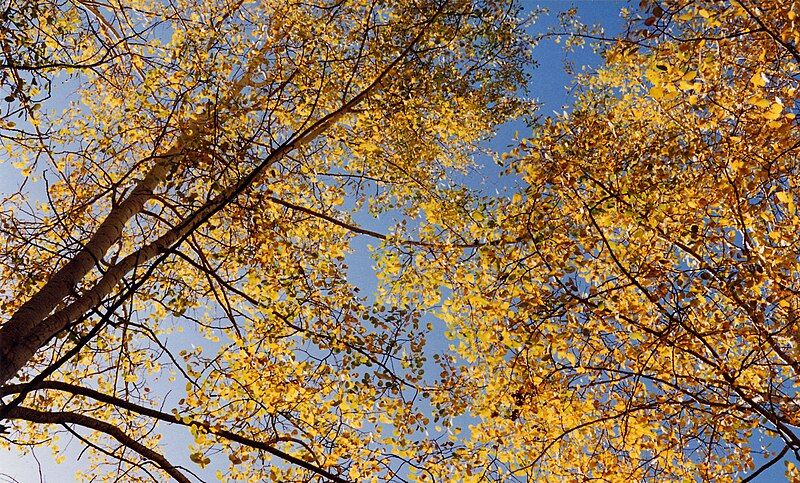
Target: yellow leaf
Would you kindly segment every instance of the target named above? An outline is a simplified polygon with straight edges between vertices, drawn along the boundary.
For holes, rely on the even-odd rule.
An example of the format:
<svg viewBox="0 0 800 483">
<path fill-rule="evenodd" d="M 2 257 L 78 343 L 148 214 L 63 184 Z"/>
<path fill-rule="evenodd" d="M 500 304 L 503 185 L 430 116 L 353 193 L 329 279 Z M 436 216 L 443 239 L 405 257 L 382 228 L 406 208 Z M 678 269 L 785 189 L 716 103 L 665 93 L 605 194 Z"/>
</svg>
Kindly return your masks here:
<svg viewBox="0 0 800 483">
<path fill-rule="evenodd" d="M 659 86 L 654 86 L 656 87 L 651 88 L 649 92 L 649 95 L 653 98 L 657 100 L 663 98 L 665 93 L 663 88 Z"/>
<path fill-rule="evenodd" d="M 778 103 L 773 103 L 769 111 L 764 112 L 762 115 L 765 119 L 772 120 L 776 120 L 780 118 L 783 110 L 783 106 Z"/>
<path fill-rule="evenodd" d="M 681 95 L 678 91 L 669 91 L 671 92 L 667 92 L 663 97 L 663 101 L 672 101 L 676 99 Z"/>
<path fill-rule="evenodd" d="M 757 96 L 753 96 L 748 99 L 748 102 L 752 105 L 754 105 L 760 108 L 766 108 L 770 106 L 771 102 L 768 100 L 764 98 Z"/>
<path fill-rule="evenodd" d="M 752 76 L 750 80 L 751 83 L 756 87 L 762 87 L 766 86 L 767 79 L 763 72 L 758 72 Z"/>
</svg>

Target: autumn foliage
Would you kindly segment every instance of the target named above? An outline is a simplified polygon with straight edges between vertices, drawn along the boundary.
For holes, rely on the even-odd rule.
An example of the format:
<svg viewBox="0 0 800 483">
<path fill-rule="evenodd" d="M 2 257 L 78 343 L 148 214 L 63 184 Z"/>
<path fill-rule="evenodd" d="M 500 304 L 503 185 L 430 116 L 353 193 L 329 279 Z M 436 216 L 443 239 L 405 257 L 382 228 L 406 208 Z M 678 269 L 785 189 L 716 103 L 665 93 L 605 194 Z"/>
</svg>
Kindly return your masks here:
<svg viewBox="0 0 800 483">
<path fill-rule="evenodd" d="M 525 93 L 534 42 L 521 6 L 505 0 L 295 2 L 139 1 L 115 5 L 81 0 L 60 4 L 37 0 L 13 5 L 3 20 L 2 88 L 9 108 L 0 120 L 6 162 L 25 180 L 18 192 L 4 191 L 0 219 L 0 416 L 5 446 L 44 446 L 65 459 L 55 435 L 88 449 L 83 479 L 275 481 L 725 481 L 754 479 L 770 466 L 800 459 L 800 371 L 798 165 L 799 2 L 644 1 L 625 10 L 627 33 L 609 39 L 581 29 L 572 11 L 562 16 L 568 29 L 568 46 L 594 41 L 603 63 L 576 76 L 575 102 L 565 114 L 539 119 Z M 500 123 L 526 117 L 534 130 L 501 158 L 516 185 L 506 194 L 487 193 L 463 179 Z M 67 106 L 53 105 L 52 84 L 65 81 L 75 92 Z M 377 287 L 354 273 L 354 263 L 372 265 Z M 369 262 L 356 247 L 365 239 L 371 243 Z M 791 462 L 786 476 L 800 478 Z"/>
</svg>

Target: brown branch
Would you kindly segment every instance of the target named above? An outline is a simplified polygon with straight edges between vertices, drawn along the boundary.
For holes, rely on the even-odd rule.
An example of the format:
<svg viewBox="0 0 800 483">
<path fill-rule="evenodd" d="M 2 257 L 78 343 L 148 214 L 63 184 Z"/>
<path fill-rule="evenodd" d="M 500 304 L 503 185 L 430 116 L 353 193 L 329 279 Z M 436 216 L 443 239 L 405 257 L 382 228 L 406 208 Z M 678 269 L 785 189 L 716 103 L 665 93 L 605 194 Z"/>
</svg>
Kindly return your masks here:
<svg viewBox="0 0 800 483">
<path fill-rule="evenodd" d="M 344 222 L 333 217 L 304 206 L 298 205 L 288 201 L 271 196 L 265 196 L 268 201 L 278 204 L 293 210 L 298 211 L 323 220 L 352 232 L 385 241 L 391 240 L 391 237 L 379 232 L 367 229 L 351 223 Z M 421 247 L 458 248 L 479 248 L 483 246 L 495 246 L 505 244 L 513 244 L 522 241 L 518 238 L 508 240 L 502 239 L 496 240 L 476 241 L 472 243 L 442 243 L 424 242 L 419 240 L 405 239 L 398 239 L 394 242 L 400 245 L 408 245 Z"/>
<path fill-rule="evenodd" d="M 265 451 L 283 460 L 306 469 L 337 483 L 350 483 L 345 479 L 333 474 L 326 470 L 282 451 L 272 446 L 275 442 L 284 440 L 284 438 L 276 438 L 267 442 L 255 440 L 215 426 L 203 421 L 188 420 L 168 413 L 136 404 L 121 398 L 103 393 L 93 389 L 58 381 L 43 381 L 37 384 L 36 389 L 52 389 L 90 398 L 116 407 L 172 424 L 176 424 L 188 427 L 199 427 L 211 434 L 237 443 L 252 448 Z M 0 398 L 23 391 L 29 390 L 25 384 L 13 384 L 0 387 Z M 27 419 L 15 416 L 16 407 L 9 412 L 8 419 Z M 46 414 L 60 414 L 58 413 L 42 413 Z M 37 422 L 51 422 L 49 421 L 33 421 Z"/>
<path fill-rule="evenodd" d="M 184 475 L 161 454 L 143 445 L 112 424 L 81 414 L 70 412 L 44 412 L 25 407 L 16 407 L 9 414 L 9 419 L 17 419 L 46 424 L 73 424 L 104 433 L 115 439 L 124 446 L 129 448 L 154 463 L 177 481 L 181 483 L 191 483 L 189 479 Z"/>
<path fill-rule="evenodd" d="M 741 483 L 747 483 L 755 480 L 755 478 L 781 460 L 786 454 L 790 448 L 787 444 L 774 458 L 767 462 L 751 474 L 745 478 L 741 480 Z"/>
<path fill-rule="evenodd" d="M 787 50 L 797 62 L 800 62 L 800 53 L 794 46 L 787 42 L 784 42 L 778 35 L 768 28 L 766 24 L 741 0 L 737 2 L 742 8 L 773 40 Z"/>
</svg>

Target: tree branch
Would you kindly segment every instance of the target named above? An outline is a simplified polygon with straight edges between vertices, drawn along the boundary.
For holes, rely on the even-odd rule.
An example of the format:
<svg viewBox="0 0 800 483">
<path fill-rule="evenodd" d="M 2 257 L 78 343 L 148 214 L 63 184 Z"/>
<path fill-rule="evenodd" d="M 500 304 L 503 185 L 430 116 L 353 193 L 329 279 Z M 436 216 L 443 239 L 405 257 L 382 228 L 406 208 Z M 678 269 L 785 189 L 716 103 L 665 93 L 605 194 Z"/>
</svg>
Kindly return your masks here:
<svg viewBox="0 0 800 483">
<path fill-rule="evenodd" d="M 120 443 L 153 462 L 179 483 L 191 483 L 189 479 L 184 475 L 161 454 L 143 445 L 112 424 L 84 415 L 71 412 L 44 412 L 25 407 L 15 407 L 8 416 L 9 419 L 20 419 L 36 423 L 53 424 L 73 424 L 104 433 L 115 439 Z"/>
<path fill-rule="evenodd" d="M 198 427 L 214 435 L 254 449 L 262 450 L 283 460 L 311 471 L 335 483 L 349 483 L 349 481 L 331 473 L 327 470 L 284 452 L 272 446 L 280 437 L 267 442 L 255 440 L 212 425 L 206 422 L 183 419 L 175 415 L 136 404 L 126 400 L 85 387 L 58 381 L 43 381 L 36 385 L 36 389 L 52 389 L 90 398 L 104 403 L 164 422 L 190 427 Z M 23 391 L 31 390 L 24 384 L 11 384 L 0 388 L 0 398 Z M 15 417 L 16 408 L 9 412 L 8 419 L 27 419 Z M 42 413 L 46 414 L 60 414 L 58 413 Z"/>
</svg>

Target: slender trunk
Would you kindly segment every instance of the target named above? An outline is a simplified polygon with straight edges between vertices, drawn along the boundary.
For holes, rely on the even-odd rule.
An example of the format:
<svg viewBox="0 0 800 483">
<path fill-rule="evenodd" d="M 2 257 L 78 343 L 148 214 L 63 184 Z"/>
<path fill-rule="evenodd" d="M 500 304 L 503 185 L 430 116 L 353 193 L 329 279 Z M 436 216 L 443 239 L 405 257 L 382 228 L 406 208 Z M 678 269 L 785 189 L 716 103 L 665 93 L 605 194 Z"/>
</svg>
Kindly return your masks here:
<svg viewBox="0 0 800 483">
<path fill-rule="evenodd" d="M 319 120 L 288 142 L 279 147 L 245 177 L 224 191 L 207 204 L 188 215 L 180 224 L 169 230 L 157 239 L 125 257 L 109 268 L 94 286 L 64 308 L 49 316 L 50 310 L 35 322 L 35 330 L 8 332 L 8 324 L 0 329 L 0 370 L 0 385 L 4 384 L 19 371 L 42 346 L 52 337 L 93 308 L 99 305 L 104 298 L 110 295 L 126 274 L 173 247 L 187 235 L 196 229 L 254 182 L 267 168 L 295 149 L 313 140 L 365 98 L 368 91 L 364 91 L 352 101 Z M 32 319 L 24 320 L 26 324 Z"/>
<path fill-rule="evenodd" d="M 141 212 L 144 206 L 153 196 L 154 192 L 165 180 L 169 171 L 183 153 L 185 147 L 190 146 L 206 132 L 214 116 L 213 112 L 206 112 L 188 122 L 173 146 L 166 153 L 152 157 L 158 160 L 126 199 L 112 209 L 89 240 L 74 257 L 54 273 L 47 282 L 0 327 L 0 385 L 5 384 L 31 357 L 42 344 L 76 318 L 65 318 L 58 315 L 73 306 L 86 306 L 82 299 L 90 298 L 95 305 L 99 300 L 85 294 L 65 309 L 51 316 L 52 311 L 71 295 L 75 294 L 77 286 L 120 238 L 129 220 Z M 227 107 L 241 92 L 252 83 L 252 73 L 264 58 L 258 54 L 245 74 L 231 85 L 225 98 L 218 103 L 216 107 Z"/>
<path fill-rule="evenodd" d="M 166 158 L 157 163 L 137 185 L 130 196 L 112 210 L 90 239 L 72 259 L 55 272 L 51 278 L 0 327 L 0 384 L 4 383 L 20 369 L 20 351 L 25 353 L 30 352 L 20 346 L 20 341 L 24 339 L 61 303 L 73 293 L 80 282 L 105 255 L 109 248 L 118 241 L 127 222 L 142 210 L 146 202 L 152 198 L 154 190 L 165 180 L 169 166 Z M 31 353 L 25 360 L 30 358 Z"/>
<path fill-rule="evenodd" d="M 189 215 L 178 225 L 154 241 L 129 255 L 107 270 L 103 276 L 95 285 L 66 307 L 51 315 L 56 306 L 74 292 L 76 286 L 120 237 L 127 221 L 141 210 L 156 188 L 165 178 L 172 160 L 168 157 L 158 163 L 138 185 L 132 194 L 110 213 L 81 252 L 63 267 L 0 328 L 0 386 L 6 384 L 48 340 L 97 305 L 110 294 L 126 274 L 174 246 L 246 189 L 271 165 L 293 150 L 314 140 L 345 115 L 349 113 L 377 89 L 387 77 L 411 52 L 421 39 L 429 26 L 441 13 L 447 2 L 444 2 L 397 57 L 390 62 L 372 82 L 349 101 L 334 111 L 319 119 L 274 151 L 256 168 L 213 200 Z M 231 93 L 239 92 L 249 81 L 248 73 L 235 86 Z M 171 157 L 181 154 L 179 148 Z"/>
</svg>

